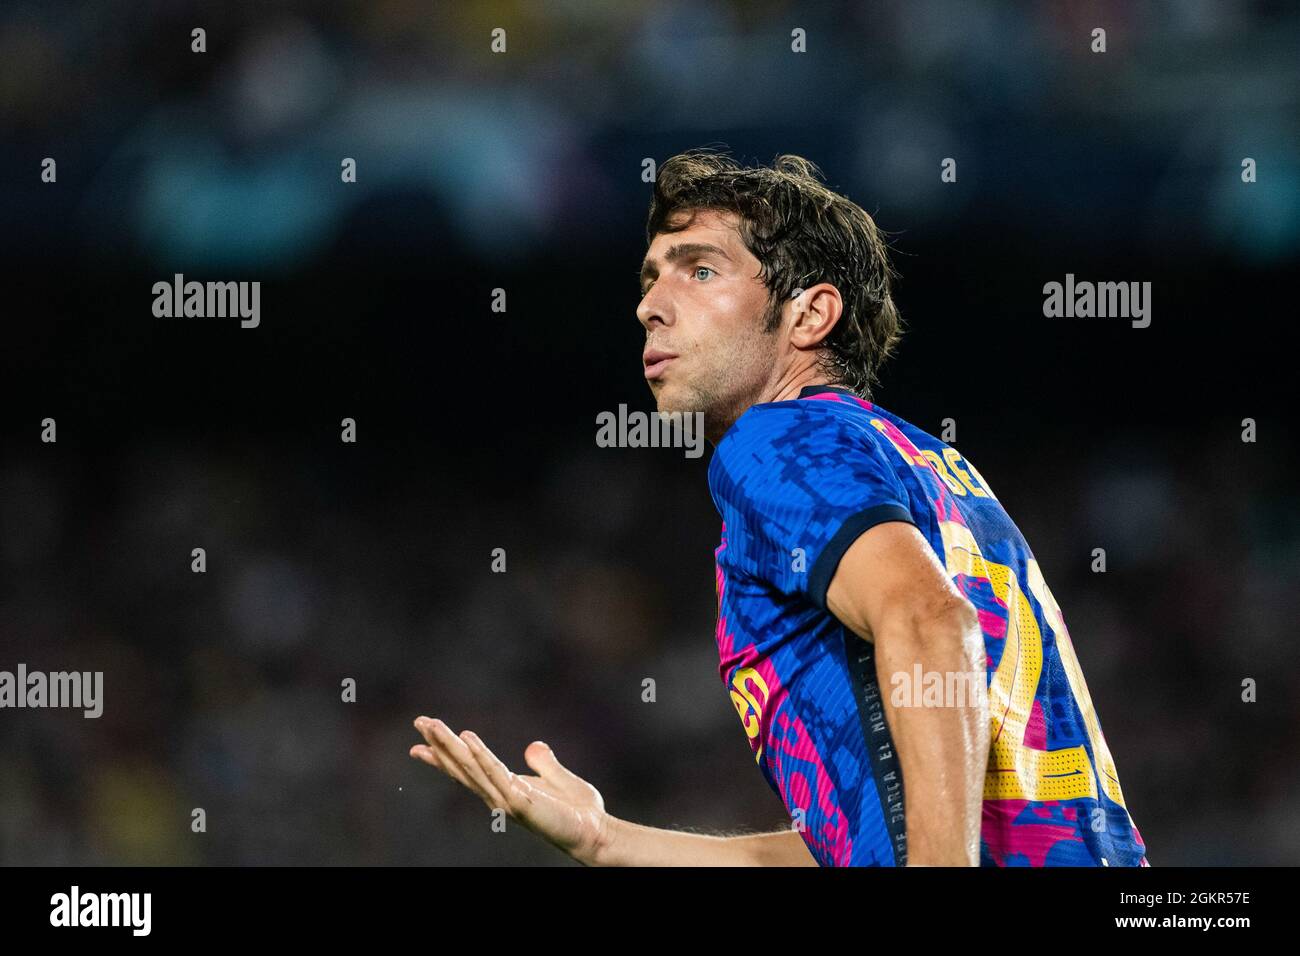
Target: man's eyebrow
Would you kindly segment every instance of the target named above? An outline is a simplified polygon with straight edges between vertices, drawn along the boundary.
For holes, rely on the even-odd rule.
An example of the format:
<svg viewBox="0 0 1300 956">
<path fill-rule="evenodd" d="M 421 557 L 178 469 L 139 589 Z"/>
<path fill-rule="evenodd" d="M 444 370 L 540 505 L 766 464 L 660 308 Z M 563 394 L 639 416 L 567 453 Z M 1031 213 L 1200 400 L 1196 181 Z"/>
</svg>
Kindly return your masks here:
<svg viewBox="0 0 1300 956">
<path fill-rule="evenodd" d="M 707 243 L 692 242 L 676 244 L 670 247 L 664 255 L 665 261 L 670 264 L 682 259 L 707 255 L 716 255 L 730 262 L 731 258 L 723 249 L 715 245 Z M 643 288 L 647 280 L 656 279 L 659 275 L 659 269 L 654 260 L 648 258 L 643 262 L 640 272 L 640 280 Z"/>
</svg>

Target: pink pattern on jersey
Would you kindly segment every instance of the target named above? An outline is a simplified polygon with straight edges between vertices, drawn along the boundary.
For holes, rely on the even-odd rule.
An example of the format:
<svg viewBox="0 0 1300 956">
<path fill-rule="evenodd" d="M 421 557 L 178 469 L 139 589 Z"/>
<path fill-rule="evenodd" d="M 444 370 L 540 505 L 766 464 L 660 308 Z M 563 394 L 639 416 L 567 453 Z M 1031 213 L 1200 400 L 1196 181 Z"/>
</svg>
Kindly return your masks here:
<svg viewBox="0 0 1300 956">
<path fill-rule="evenodd" d="M 1060 842 L 1083 843 L 1079 832 L 1075 807 L 1034 806 L 1032 813 L 1050 819 L 1057 811 L 1068 824 L 1037 823 L 1031 828 L 1015 824 L 1030 802 L 1024 799 L 984 800 L 981 829 L 983 840 L 998 866 L 1006 866 L 1006 858 L 1010 855 L 1024 856 L 1031 867 L 1045 867 L 1047 854 Z"/>
<path fill-rule="evenodd" d="M 831 866 L 848 866 L 851 860 L 852 850 L 849 822 L 835 798 L 835 789 L 822 761 L 802 722 L 797 716 L 791 717 L 784 705 L 785 691 L 782 687 L 778 695 L 775 691 L 769 699 L 769 710 L 773 700 L 779 701 L 775 708 L 777 722 L 783 731 L 780 741 L 780 751 L 775 754 L 769 752 L 769 757 L 777 766 L 776 778 L 782 785 L 782 796 L 788 808 L 812 806 L 807 777 L 802 771 L 791 771 L 787 790 L 783 783 L 787 778 L 782 769 L 786 756 L 798 761 L 810 764 L 815 768 L 818 805 L 826 820 L 821 834 L 804 833 L 805 842 L 827 854 Z M 770 663 L 766 661 L 760 671 L 771 670 Z M 771 739 L 766 727 L 763 734 L 765 740 Z"/>
<path fill-rule="evenodd" d="M 1007 622 L 1004 617 L 985 609 L 980 608 L 977 612 L 980 627 L 984 634 L 995 639 L 1001 639 L 1005 637 Z M 987 578 L 979 578 L 975 580 L 987 581 Z"/>
<path fill-rule="evenodd" d="M 1023 740 L 1024 745 L 1029 748 L 1046 751 L 1047 747 L 1046 732 L 1046 723 L 1041 701 L 1035 697 L 1032 705 Z"/>
<path fill-rule="evenodd" d="M 807 396 L 804 400 L 852 401 L 869 411 L 874 410 L 874 406 L 870 403 L 855 396 L 848 396 L 841 393 L 831 392 L 827 391 Z"/>
<path fill-rule="evenodd" d="M 718 603 L 716 635 L 720 658 L 719 675 L 729 692 L 732 688 L 727 676 L 737 669 L 753 667 L 767 686 L 767 698 L 758 700 L 761 707 L 758 735 L 748 741 L 756 756 L 762 746 L 783 801 L 790 812 L 802 807 L 807 817 L 813 796 L 807 775 L 801 770 L 790 770 L 788 777 L 784 769 L 786 758 L 812 766 L 814 773 L 818 806 L 826 820 L 821 834 L 806 830 L 801 834 L 809 848 L 832 866 L 848 866 L 853 856 L 849 820 L 838 803 L 834 784 L 803 722 L 786 707 L 787 691 L 769 659 L 761 656 L 755 644 L 738 650 L 722 610 L 727 582 L 718 559 L 726 545 L 726 530 L 723 522 L 721 543 L 715 551 L 715 580 Z M 772 748 L 774 722 L 780 728 L 779 748 Z M 762 689 L 748 682 L 747 689 L 758 699 Z"/>
</svg>

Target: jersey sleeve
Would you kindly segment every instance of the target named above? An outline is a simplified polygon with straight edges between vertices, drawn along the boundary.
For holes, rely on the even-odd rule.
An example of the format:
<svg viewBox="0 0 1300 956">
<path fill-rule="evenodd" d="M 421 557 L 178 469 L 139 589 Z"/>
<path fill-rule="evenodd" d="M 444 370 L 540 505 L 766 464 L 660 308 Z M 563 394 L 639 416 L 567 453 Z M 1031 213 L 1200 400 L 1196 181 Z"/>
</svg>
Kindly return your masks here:
<svg viewBox="0 0 1300 956">
<path fill-rule="evenodd" d="M 905 486 L 891 467 L 882 437 L 875 429 L 852 420 L 822 402 L 792 401 L 756 408 L 740 418 L 719 445 L 710 466 L 710 488 L 726 529 L 729 554 L 745 571 L 784 594 L 802 594 L 825 611 L 827 589 L 844 552 L 866 530 L 887 520 L 915 523 Z"/>
</svg>

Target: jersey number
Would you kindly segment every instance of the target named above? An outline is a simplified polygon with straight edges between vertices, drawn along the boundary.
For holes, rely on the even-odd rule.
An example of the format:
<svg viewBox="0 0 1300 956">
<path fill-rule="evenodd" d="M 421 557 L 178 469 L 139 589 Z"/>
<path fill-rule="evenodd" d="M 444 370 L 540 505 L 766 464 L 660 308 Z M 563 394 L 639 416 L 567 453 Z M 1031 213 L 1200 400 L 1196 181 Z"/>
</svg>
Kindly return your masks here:
<svg viewBox="0 0 1300 956">
<path fill-rule="evenodd" d="M 1114 764 L 1105 741 L 1063 618 L 1034 558 L 1026 564 L 1029 591 L 1042 609 L 1068 682 L 1083 717 L 1087 735 L 1099 773 L 1095 773 L 1083 745 L 1055 750 L 1040 750 L 1023 744 L 1043 666 L 1043 636 L 1031 605 L 1012 568 L 984 559 L 968 527 L 952 522 L 940 522 L 947 572 L 989 581 L 997 598 L 1008 608 L 1004 650 L 989 686 L 991 745 L 984 790 L 984 799 L 1064 800 L 1097 797 L 1097 782 L 1116 805 L 1125 806 Z"/>
</svg>

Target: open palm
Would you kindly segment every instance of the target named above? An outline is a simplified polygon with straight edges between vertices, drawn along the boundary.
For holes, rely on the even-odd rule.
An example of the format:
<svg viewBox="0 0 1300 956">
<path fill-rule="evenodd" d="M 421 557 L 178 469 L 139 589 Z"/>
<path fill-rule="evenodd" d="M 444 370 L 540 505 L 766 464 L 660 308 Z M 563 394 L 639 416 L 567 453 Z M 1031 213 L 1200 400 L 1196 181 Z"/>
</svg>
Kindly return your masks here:
<svg viewBox="0 0 1300 956">
<path fill-rule="evenodd" d="M 433 765 L 475 793 L 492 809 L 502 809 L 507 815 L 581 862 L 591 863 L 607 832 L 603 797 L 596 788 L 564 767 L 545 743 L 536 740 L 525 749 L 524 760 L 536 774 L 520 774 L 510 771 L 472 731 L 464 731 L 458 736 L 441 720 L 420 716 L 413 723 L 427 743 L 411 747 L 410 756 Z"/>
</svg>

